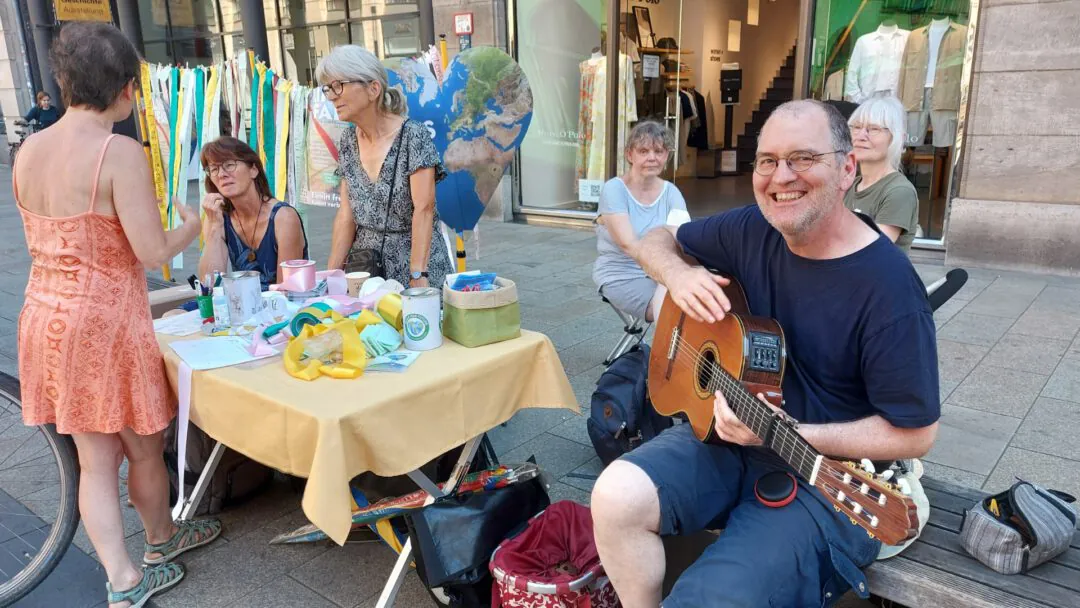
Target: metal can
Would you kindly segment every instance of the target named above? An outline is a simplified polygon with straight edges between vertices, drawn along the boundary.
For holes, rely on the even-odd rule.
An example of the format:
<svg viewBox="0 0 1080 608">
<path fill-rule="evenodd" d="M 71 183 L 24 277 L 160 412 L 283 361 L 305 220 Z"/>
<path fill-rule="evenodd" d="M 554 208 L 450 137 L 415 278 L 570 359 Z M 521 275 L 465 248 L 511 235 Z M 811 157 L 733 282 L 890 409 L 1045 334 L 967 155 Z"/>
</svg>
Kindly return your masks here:
<svg viewBox="0 0 1080 608">
<path fill-rule="evenodd" d="M 256 271 L 242 271 L 223 274 L 223 285 L 228 305 L 228 317 L 232 326 L 238 326 L 258 314 L 262 306 L 261 285 L 260 274 Z"/>
<path fill-rule="evenodd" d="M 401 293 L 402 305 L 402 320 L 404 344 L 407 349 L 418 351 L 431 350 L 437 348 L 442 344 L 443 338 L 441 330 L 441 293 L 439 289 L 429 287 L 408 288 Z"/>
</svg>

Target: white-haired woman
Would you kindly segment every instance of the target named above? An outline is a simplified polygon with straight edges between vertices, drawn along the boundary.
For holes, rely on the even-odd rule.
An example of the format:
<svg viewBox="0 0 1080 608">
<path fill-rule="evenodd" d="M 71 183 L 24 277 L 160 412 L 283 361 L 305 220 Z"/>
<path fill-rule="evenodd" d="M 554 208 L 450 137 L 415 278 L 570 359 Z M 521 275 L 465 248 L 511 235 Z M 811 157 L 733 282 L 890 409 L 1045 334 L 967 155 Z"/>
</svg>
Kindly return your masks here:
<svg viewBox="0 0 1080 608">
<path fill-rule="evenodd" d="M 594 265 L 593 278 L 605 297 L 619 310 L 651 322 L 655 319 L 666 292 L 665 288 L 649 277 L 634 258 L 638 243 L 646 232 L 669 223 L 679 223 L 680 218 L 688 219 L 684 197 L 675 185 L 660 177 L 674 148 L 674 136 L 666 126 L 654 121 L 642 121 L 631 130 L 625 148 L 629 168 L 626 174 L 607 181 L 601 190 L 596 231 L 598 256 Z"/>
<path fill-rule="evenodd" d="M 328 99 L 334 104 L 340 119 L 352 124 L 343 131 L 339 146 L 339 167 L 341 206 L 335 218 L 328 264 L 331 269 L 343 268 L 351 260 L 370 259 L 372 253 L 382 261 L 384 277 L 412 287 L 441 286 L 451 267 L 446 245 L 441 236 L 435 204 L 435 186 L 446 174 L 428 131 L 424 126 L 405 117 L 406 103 L 401 91 L 389 87 L 386 70 L 372 53 L 354 44 L 335 47 L 317 66 L 316 77 Z"/>
<path fill-rule="evenodd" d="M 902 104 L 894 97 L 871 98 L 856 108 L 848 122 L 851 132 L 854 154 L 859 166 L 860 174 L 846 194 L 845 204 L 848 208 L 866 215 L 876 223 L 881 231 L 907 253 L 918 229 L 918 195 L 916 189 L 899 170 L 905 136 L 905 114 Z"/>
</svg>

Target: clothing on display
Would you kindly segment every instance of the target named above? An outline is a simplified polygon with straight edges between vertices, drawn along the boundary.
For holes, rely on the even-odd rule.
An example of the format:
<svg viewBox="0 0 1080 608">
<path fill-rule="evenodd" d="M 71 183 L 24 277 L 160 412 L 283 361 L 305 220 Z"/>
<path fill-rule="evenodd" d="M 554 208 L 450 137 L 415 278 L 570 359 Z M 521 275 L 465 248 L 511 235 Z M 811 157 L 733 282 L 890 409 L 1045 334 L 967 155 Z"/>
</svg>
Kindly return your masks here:
<svg viewBox="0 0 1080 608">
<path fill-rule="evenodd" d="M 900 28 L 896 24 L 888 25 L 882 24 L 873 32 L 861 36 L 856 42 L 846 71 L 844 93 L 847 99 L 856 103 L 860 103 L 874 96 L 896 94 L 899 88 L 902 60 L 905 54 L 905 46 L 911 32 Z"/>
<path fill-rule="evenodd" d="M 695 109 L 697 119 L 697 123 L 689 130 L 688 145 L 701 150 L 708 150 L 710 147 L 708 129 L 707 108 L 705 100 L 701 93 L 695 89 L 691 89 L 689 93 L 693 98 L 693 105 Z"/>
<path fill-rule="evenodd" d="M 967 27 L 945 18 L 913 31 L 909 37 L 904 53 L 899 85 L 899 97 L 908 115 L 908 145 L 918 145 L 924 140 L 928 123 L 934 126 L 933 145 L 937 147 L 950 147 L 955 137 L 955 126 L 960 103 L 962 70 L 967 39 Z"/>
<path fill-rule="evenodd" d="M 823 93 L 821 99 L 828 100 L 842 101 L 844 97 L 845 74 L 845 70 L 838 70 L 829 75 L 825 82 Z"/>
<path fill-rule="evenodd" d="M 578 179 L 603 180 L 605 176 L 607 129 L 607 58 L 595 53 L 594 56 L 580 64 L 581 77 L 579 119 L 579 142 L 576 166 Z M 624 174 L 628 169 L 624 151 L 630 123 L 638 121 L 637 101 L 633 62 L 630 56 L 619 53 L 620 60 L 617 108 L 618 118 L 617 149 L 617 174 Z"/>
</svg>

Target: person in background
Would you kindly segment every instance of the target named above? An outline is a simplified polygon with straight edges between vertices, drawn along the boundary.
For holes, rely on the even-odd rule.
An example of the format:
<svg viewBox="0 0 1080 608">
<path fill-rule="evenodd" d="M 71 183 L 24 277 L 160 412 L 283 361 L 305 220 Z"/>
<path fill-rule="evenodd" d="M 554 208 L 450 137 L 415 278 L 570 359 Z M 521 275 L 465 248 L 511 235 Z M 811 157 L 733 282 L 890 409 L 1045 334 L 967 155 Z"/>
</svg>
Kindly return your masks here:
<svg viewBox="0 0 1080 608">
<path fill-rule="evenodd" d="M 296 209 L 284 202 L 276 201 L 271 195 L 269 183 L 258 155 L 249 145 L 235 138 L 226 136 L 204 145 L 201 154 L 202 165 L 207 175 L 205 184 L 207 192 L 202 204 L 205 215 L 203 234 L 205 246 L 199 264 L 199 277 L 204 278 L 216 272 L 253 270 L 259 272 L 263 291 L 271 284 L 282 281 L 278 275 L 281 262 L 297 259 L 308 259 L 308 245 L 300 217 Z"/>
<path fill-rule="evenodd" d="M 894 97 L 879 97 L 868 100 L 855 109 L 848 121 L 855 155 L 860 173 L 845 197 L 845 207 L 870 217 L 879 227 L 883 233 L 907 254 L 918 229 L 918 192 L 904 175 L 898 171 L 905 138 L 905 114 L 902 104 Z"/>
<path fill-rule="evenodd" d="M 184 575 L 184 567 L 170 561 L 183 552 L 209 543 L 221 533 L 221 523 L 215 520 L 173 522 L 169 502 L 169 479 L 163 456 L 163 431 L 177 413 L 177 402 L 166 377 L 164 360 L 153 331 L 145 269 L 165 265 L 193 241 L 201 229 L 199 213 L 176 201 L 183 225 L 172 231 L 163 230 L 149 166 L 139 141 L 112 133 L 113 125 L 132 115 L 140 59 L 136 50 L 120 30 L 107 23 L 73 22 L 63 25 L 51 48 L 51 62 L 68 111 L 53 127 L 26 140 L 13 168 L 13 190 L 23 220 L 32 266 L 19 321 L 19 372 L 22 390 L 22 416 L 26 425 L 55 424 L 57 432 L 73 436 L 80 464 L 79 507 L 82 520 L 107 577 L 106 590 L 109 608 L 141 607 L 149 596 L 176 585 Z M 128 463 L 127 494 L 145 528 L 143 564 L 137 567 L 129 556 L 120 504 L 119 467 L 126 456 Z"/>
<path fill-rule="evenodd" d="M 427 128 L 419 122 L 405 118 L 406 102 L 401 92 L 389 87 L 386 69 L 372 53 L 355 44 L 335 47 L 317 66 L 316 77 L 328 99 L 333 103 L 341 120 L 351 123 L 343 132 L 339 143 L 340 207 L 334 222 L 328 267 L 334 269 L 346 267 L 350 251 L 369 249 L 382 256 L 386 279 L 394 279 L 406 287 L 442 286 L 446 274 L 453 272 L 447 246 L 438 227 L 439 219 L 435 206 L 435 184 L 447 175 Z"/>
<path fill-rule="evenodd" d="M 625 149 L 629 169 L 626 175 L 608 180 L 600 191 L 599 216 L 596 229 L 598 257 L 594 265 L 593 278 L 605 297 L 619 310 L 650 322 L 656 318 L 667 290 L 650 277 L 632 257 L 641 237 L 654 228 L 668 224 L 673 212 L 687 217 L 685 200 L 676 186 L 660 177 L 674 148 L 674 136 L 666 126 L 654 121 L 642 121 L 631 130 Z"/>
<path fill-rule="evenodd" d="M 36 131 L 42 130 L 50 126 L 58 121 L 60 117 L 59 109 L 51 104 L 51 98 L 47 92 L 39 91 L 36 96 L 36 104 L 28 113 L 24 118 L 28 122 L 33 121 L 37 121 Z"/>
</svg>

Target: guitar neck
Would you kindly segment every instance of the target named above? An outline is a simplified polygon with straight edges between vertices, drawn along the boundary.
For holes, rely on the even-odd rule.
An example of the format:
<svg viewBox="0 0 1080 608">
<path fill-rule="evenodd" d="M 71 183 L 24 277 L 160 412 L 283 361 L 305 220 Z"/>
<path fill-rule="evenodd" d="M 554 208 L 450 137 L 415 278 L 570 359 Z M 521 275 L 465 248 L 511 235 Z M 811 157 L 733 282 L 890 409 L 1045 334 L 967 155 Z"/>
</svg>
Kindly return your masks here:
<svg viewBox="0 0 1080 608">
<path fill-rule="evenodd" d="M 813 484 L 822 456 L 791 426 L 777 420 L 777 414 L 770 408 L 745 389 L 742 384 L 721 368 L 717 367 L 717 373 L 714 381 L 715 389 L 723 393 L 736 417 L 762 440 L 768 448 L 778 455 L 786 462 L 805 480 Z"/>
</svg>

